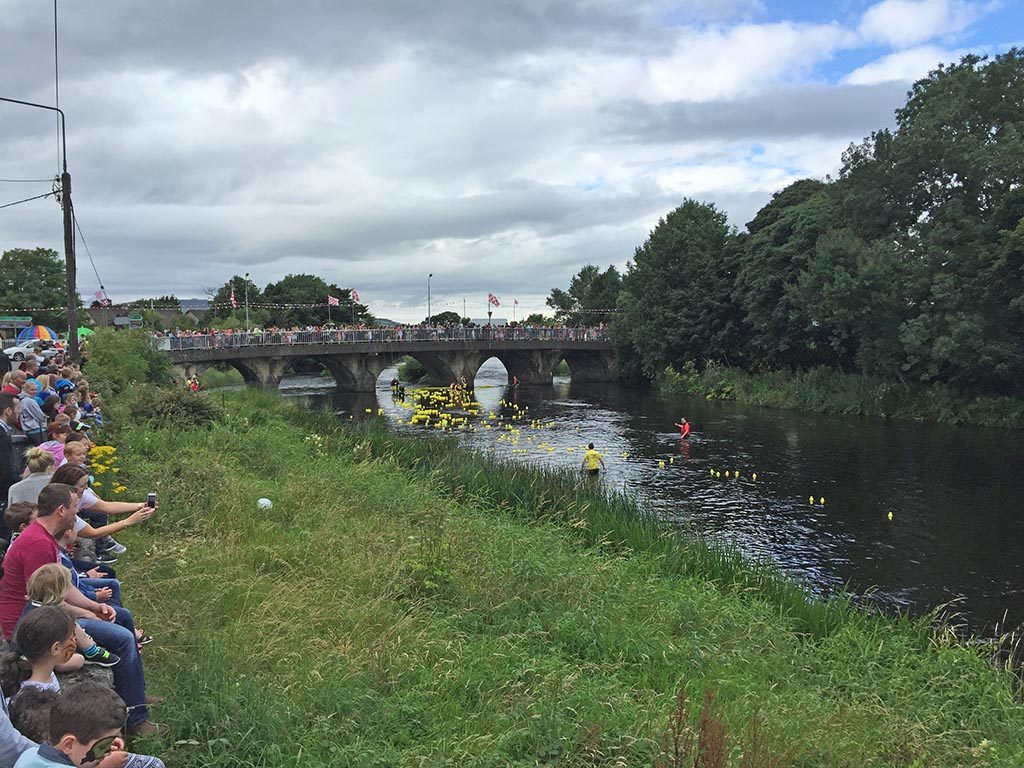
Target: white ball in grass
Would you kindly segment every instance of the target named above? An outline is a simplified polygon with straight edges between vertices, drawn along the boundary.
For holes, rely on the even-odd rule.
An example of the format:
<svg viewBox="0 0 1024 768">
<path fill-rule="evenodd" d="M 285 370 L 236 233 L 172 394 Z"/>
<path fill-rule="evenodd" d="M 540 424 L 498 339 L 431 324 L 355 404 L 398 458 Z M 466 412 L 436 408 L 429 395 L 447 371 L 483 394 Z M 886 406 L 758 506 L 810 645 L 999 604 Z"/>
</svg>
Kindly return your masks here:
<svg viewBox="0 0 1024 768">
<path fill-rule="evenodd" d="M 271 500 L 267 498 L 261 498 L 257 500 L 257 505 L 259 509 L 263 510 L 267 510 L 273 508 L 273 504 Z"/>
</svg>

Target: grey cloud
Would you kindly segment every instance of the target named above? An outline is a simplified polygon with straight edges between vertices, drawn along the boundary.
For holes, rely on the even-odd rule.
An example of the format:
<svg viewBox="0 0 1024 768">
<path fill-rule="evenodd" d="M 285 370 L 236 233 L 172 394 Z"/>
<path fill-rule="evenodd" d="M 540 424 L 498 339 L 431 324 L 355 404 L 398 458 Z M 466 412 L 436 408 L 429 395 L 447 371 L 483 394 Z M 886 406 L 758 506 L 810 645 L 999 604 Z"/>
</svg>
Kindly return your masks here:
<svg viewBox="0 0 1024 768">
<path fill-rule="evenodd" d="M 471 0 L 392 0 L 376 3 L 323 0 L 253 0 L 241 3 L 194 0 L 142 4 L 129 0 L 112 0 L 102 3 L 63 3 L 59 10 L 67 77 L 102 70 L 168 68 L 185 71 L 234 71 L 263 60 L 294 59 L 311 67 L 364 66 L 387 58 L 395 50 L 417 51 L 434 61 L 486 67 L 495 58 L 550 48 L 577 49 L 600 47 L 635 50 L 640 43 L 652 49 L 671 39 L 651 4 L 605 2 L 571 3 L 554 0 L 509 0 L 482 3 Z M 20 8 L 8 22 L 18 32 L 5 41 L 9 60 L 37 63 L 38 68 L 6 69 L 0 84 L 46 82 L 51 74 L 52 17 L 44 4 L 32 4 L 34 14 Z"/>
<path fill-rule="evenodd" d="M 788 87 L 726 101 L 696 102 L 675 102 L 658 105 L 636 101 L 611 105 L 606 110 L 608 135 L 611 139 L 633 142 L 677 142 L 709 139 L 728 140 L 754 139 L 759 140 L 782 139 L 807 136 L 828 137 L 865 135 L 871 131 L 894 123 L 894 111 L 906 98 L 906 83 L 884 83 L 870 86 L 841 85 L 837 86 L 812 85 Z"/>
</svg>

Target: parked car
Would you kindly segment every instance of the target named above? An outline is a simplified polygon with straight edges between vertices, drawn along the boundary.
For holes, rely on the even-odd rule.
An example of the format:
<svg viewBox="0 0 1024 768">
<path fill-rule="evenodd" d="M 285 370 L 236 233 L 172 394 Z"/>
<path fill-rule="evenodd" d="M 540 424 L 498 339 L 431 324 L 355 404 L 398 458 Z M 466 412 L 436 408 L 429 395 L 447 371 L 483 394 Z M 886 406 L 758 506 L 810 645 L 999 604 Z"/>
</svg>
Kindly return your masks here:
<svg viewBox="0 0 1024 768">
<path fill-rule="evenodd" d="M 12 360 L 19 362 L 24 360 L 30 355 L 37 354 L 45 360 L 48 360 L 58 354 L 60 350 L 39 341 L 30 341 L 14 346 L 6 348 L 3 351 L 6 356 Z"/>
</svg>

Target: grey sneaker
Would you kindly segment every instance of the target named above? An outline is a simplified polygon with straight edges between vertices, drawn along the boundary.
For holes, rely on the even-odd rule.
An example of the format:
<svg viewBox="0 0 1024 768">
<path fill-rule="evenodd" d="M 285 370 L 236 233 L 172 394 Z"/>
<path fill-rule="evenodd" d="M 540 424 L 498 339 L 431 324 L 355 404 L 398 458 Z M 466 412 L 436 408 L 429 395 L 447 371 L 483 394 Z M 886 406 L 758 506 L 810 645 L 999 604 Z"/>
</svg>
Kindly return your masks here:
<svg viewBox="0 0 1024 768">
<path fill-rule="evenodd" d="M 122 544 L 118 542 L 111 537 L 109 537 L 109 542 L 106 552 L 116 555 L 124 554 L 128 549 Z"/>
</svg>

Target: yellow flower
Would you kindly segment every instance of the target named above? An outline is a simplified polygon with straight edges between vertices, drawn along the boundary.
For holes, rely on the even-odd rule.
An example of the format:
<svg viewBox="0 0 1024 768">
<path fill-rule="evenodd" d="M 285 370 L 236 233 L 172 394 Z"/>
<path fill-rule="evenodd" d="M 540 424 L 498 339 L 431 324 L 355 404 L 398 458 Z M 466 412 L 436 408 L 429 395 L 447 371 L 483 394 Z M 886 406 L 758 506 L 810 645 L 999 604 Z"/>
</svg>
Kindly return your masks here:
<svg viewBox="0 0 1024 768">
<path fill-rule="evenodd" d="M 98 481 L 97 481 L 92 484 L 93 489 L 94 488 L 98 488 L 102 487 L 102 483 Z"/>
</svg>

